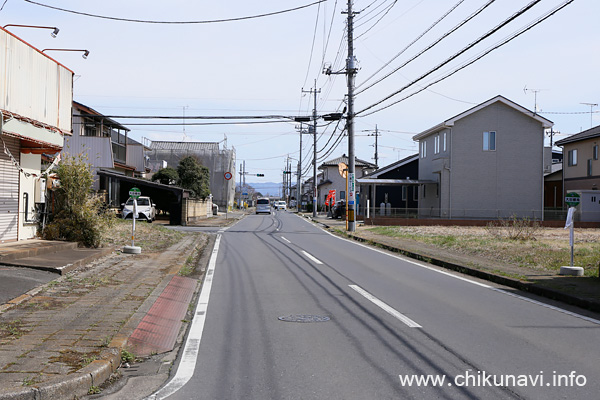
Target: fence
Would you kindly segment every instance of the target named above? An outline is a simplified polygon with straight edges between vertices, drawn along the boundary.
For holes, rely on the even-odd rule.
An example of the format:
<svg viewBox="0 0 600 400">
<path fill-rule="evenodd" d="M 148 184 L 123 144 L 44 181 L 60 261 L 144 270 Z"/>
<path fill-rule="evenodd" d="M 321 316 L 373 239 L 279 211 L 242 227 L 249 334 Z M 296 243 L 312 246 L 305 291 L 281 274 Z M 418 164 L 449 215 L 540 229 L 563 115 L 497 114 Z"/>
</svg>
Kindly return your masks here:
<svg viewBox="0 0 600 400">
<path fill-rule="evenodd" d="M 181 225 L 187 225 L 201 219 L 205 219 L 212 216 L 212 201 L 209 197 L 205 200 L 200 200 L 185 198 L 182 205 L 182 218 Z"/>
<path fill-rule="evenodd" d="M 484 226 L 491 221 L 508 220 L 514 217 L 518 219 L 527 219 L 531 221 L 543 222 L 543 226 L 564 226 L 568 210 L 550 208 L 542 210 L 509 210 L 487 209 L 454 209 L 451 213 L 447 210 L 432 208 L 402 208 L 380 207 L 370 207 L 367 211 L 365 208 L 359 209 L 359 219 L 365 220 L 365 224 L 380 225 L 479 225 Z M 585 214 L 575 213 L 575 220 L 580 227 L 600 228 L 600 213 L 586 212 Z"/>
</svg>

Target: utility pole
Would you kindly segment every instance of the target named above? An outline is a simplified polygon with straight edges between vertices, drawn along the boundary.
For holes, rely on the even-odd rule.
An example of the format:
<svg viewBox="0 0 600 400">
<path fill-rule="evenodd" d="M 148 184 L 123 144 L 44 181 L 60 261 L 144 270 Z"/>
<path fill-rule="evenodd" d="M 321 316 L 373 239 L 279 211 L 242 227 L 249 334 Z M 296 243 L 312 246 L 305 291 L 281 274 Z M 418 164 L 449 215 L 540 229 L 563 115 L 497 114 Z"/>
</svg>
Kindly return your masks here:
<svg viewBox="0 0 600 400">
<path fill-rule="evenodd" d="M 242 205 L 241 207 L 242 201 L 242 188 L 243 170 L 243 164 L 240 164 L 240 185 L 239 198 L 238 207 L 241 211 Z"/>
<path fill-rule="evenodd" d="M 378 129 L 377 124 L 374 131 L 366 130 L 368 132 L 375 132 L 372 134 L 367 135 L 370 136 L 375 136 L 375 141 L 374 148 L 375 146 L 374 158 L 376 167 L 378 168 L 378 138 L 379 134 L 378 133 Z"/>
<path fill-rule="evenodd" d="M 313 218 L 317 218 L 317 94 L 322 91 L 316 89 L 316 78 L 315 80 L 315 87 L 309 91 L 302 90 L 302 92 L 313 93 L 314 95 L 313 121 L 313 202 Z"/>
<path fill-rule="evenodd" d="M 303 134 L 302 123 L 300 123 L 300 130 L 299 128 L 300 138 L 299 155 L 297 175 L 296 201 L 297 212 L 301 212 L 301 200 L 302 196 L 301 185 L 302 163 L 302 136 Z"/>
<path fill-rule="evenodd" d="M 348 101 L 346 121 L 346 126 L 348 134 L 348 202 L 348 217 L 347 215 L 348 226 L 347 231 L 354 232 L 356 228 L 355 201 L 355 160 L 354 137 L 354 94 L 355 76 L 357 72 L 356 63 L 356 59 L 354 55 L 353 40 L 353 25 L 354 13 L 352 9 L 352 4 L 353 0 L 348 0 L 347 21 L 348 47 L 348 56 L 346 64 L 347 86 L 348 94 L 347 92 Z"/>
</svg>

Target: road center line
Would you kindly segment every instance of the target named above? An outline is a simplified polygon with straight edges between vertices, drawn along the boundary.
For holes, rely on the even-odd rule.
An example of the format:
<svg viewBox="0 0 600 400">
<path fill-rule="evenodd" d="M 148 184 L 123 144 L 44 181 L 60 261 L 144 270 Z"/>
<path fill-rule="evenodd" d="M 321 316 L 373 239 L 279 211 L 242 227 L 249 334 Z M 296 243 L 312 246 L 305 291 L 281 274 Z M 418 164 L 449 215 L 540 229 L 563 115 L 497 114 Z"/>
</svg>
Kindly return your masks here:
<svg viewBox="0 0 600 400">
<path fill-rule="evenodd" d="M 164 399 L 181 389 L 191 378 L 194 372 L 205 321 L 209 298 L 212 286 L 221 237 L 221 234 L 217 236 L 199 297 L 196 312 L 192 321 L 187 340 L 186 340 L 181 361 L 174 376 L 168 384 L 158 391 L 148 397 L 149 400 L 157 400 Z"/>
<path fill-rule="evenodd" d="M 315 263 L 320 265 L 323 264 L 322 262 L 310 254 L 303 250 L 302 252 L 304 255 Z"/>
<path fill-rule="evenodd" d="M 411 328 L 422 328 L 422 326 L 417 323 L 396 310 L 392 307 L 387 304 L 374 296 L 357 285 L 349 285 L 350 289 L 351 288 L 376 305 Z"/>
</svg>

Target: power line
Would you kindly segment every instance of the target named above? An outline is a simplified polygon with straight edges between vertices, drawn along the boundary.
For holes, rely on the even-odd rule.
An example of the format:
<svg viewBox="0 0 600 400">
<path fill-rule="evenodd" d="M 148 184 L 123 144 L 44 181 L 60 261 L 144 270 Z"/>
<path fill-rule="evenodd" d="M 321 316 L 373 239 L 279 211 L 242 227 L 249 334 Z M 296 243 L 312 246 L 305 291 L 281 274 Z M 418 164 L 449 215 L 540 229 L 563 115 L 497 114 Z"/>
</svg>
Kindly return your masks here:
<svg viewBox="0 0 600 400">
<path fill-rule="evenodd" d="M 232 22 L 266 17 L 295 11 L 310 7 L 322 3 L 328 0 L 319 0 L 312 3 L 297 7 L 273 12 L 249 16 L 224 19 L 191 21 L 166 21 L 148 20 L 132 19 L 99 15 L 61 8 L 44 4 L 30 0 L 23 0 L 29 3 L 39 6 L 48 8 L 64 12 L 96 18 L 120 21 L 125 22 L 156 24 L 204 24 L 213 23 Z"/>
<path fill-rule="evenodd" d="M 503 46 L 547 19 L 570 4 L 575 0 L 567 0 L 562 4 L 549 11 L 541 17 L 525 26 L 494 46 L 481 53 L 477 56 L 438 79 L 428 84 L 417 91 L 405 97 L 362 116 L 367 116 L 386 109 L 419 93 L 425 90 L 429 87 L 451 76 L 470 65 L 474 63 L 493 51 Z M 364 113 L 368 109 L 372 108 L 409 87 L 434 71 L 435 69 L 425 75 L 419 78 L 392 95 L 356 113 L 356 115 Z"/>
<path fill-rule="evenodd" d="M 464 20 L 455 26 L 424 49 L 398 67 L 388 73 L 370 85 L 356 93 L 359 94 L 374 86 L 398 71 L 432 48 L 440 43 L 479 14 L 490 5 L 496 1 L 494 0 L 489 0 L 489 1 Z M 389 61 L 381 67 L 358 86 L 359 89 L 361 87 L 401 55 L 433 28 L 449 15 L 452 11 L 458 7 L 464 0 L 461 0 L 448 11 L 439 19 L 414 40 L 398 53 Z"/>
<path fill-rule="evenodd" d="M 464 53 L 492 35 L 505 26 L 540 2 L 542 0 L 534 0 L 517 12 L 474 41 L 438 65 L 411 82 L 411 83 L 392 93 L 384 98 L 360 111 L 359 113 L 361 113 L 372 108 L 393 97 L 405 90 L 416 83 L 422 80 L 434 72 L 438 70 Z M 361 91 L 361 92 L 373 86 L 373 84 Z"/>
</svg>

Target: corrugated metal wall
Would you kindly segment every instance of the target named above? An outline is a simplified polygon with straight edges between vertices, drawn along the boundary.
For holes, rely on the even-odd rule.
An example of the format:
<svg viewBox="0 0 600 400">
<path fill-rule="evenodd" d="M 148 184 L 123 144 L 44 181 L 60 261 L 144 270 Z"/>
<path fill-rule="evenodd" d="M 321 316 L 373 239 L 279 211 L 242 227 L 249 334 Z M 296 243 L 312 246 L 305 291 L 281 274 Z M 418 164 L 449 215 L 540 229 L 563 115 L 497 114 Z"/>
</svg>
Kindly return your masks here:
<svg viewBox="0 0 600 400">
<path fill-rule="evenodd" d="M 9 157 L 4 152 L 4 146 L 0 142 L 0 242 L 17 240 L 18 229 L 19 193 L 19 172 Z M 1 136 L 4 142 L 11 153 L 18 161 L 20 156 L 18 140 L 5 136 Z"/>
<path fill-rule="evenodd" d="M 0 98 L 0 108 L 24 116 L 60 129 L 64 131 L 71 132 L 72 81 L 72 71 L 52 60 L 18 39 L 4 31 L 0 30 Z"/>
</svg>

